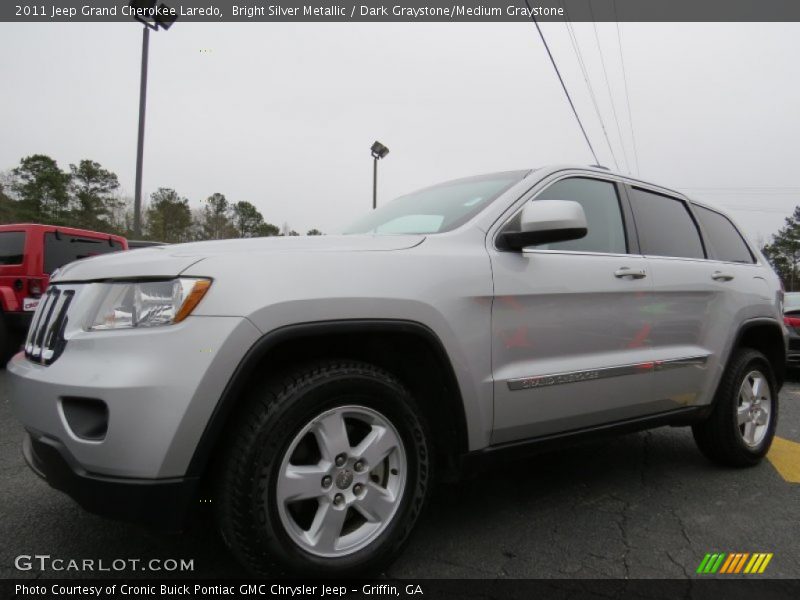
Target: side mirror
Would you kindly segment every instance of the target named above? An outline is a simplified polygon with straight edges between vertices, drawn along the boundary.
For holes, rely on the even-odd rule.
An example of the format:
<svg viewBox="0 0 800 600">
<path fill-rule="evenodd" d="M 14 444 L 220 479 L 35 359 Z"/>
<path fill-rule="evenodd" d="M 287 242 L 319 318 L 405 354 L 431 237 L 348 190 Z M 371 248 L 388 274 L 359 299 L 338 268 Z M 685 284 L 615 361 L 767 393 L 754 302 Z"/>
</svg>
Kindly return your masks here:
<svg viewBox="0 0 800 600">
<path fill-rule="evenodd" d="M 507 232 L 502 234 L 503 243 L 509 248 L 515 250 L 521 250 L 526 247 L 534 245 L 579 239 L 585 237 L 587 233 L 587 226 L 585 214 L 582 206 L 578 202 L 565 200 L 535 200 L 530 202 L 523 208 L 519 231 Z"/>
</svg>

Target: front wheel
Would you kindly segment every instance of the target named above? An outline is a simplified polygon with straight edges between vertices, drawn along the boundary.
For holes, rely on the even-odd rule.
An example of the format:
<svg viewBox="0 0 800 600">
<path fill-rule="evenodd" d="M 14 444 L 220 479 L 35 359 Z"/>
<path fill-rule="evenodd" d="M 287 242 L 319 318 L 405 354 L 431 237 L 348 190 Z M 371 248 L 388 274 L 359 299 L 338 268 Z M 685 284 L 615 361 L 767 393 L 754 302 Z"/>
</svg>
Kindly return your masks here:
<svg viewBox="0 0 800 600">
<path fill-rule="evenodd" d="M 757 465 L 768 452 L 774 437 L 778 416 L 778 390 L 770 363 L 762 353 L 747 347 L 735 350 L 722 379 L 715 397 L 713 411 L 706 421 L 693 426 L 693 434 L 699 448 L 706 456 L 715 462 L 729 466 L 742 467 Z"/>
<path fill-rule="evenodd" d="M 232 444 L 223 463 L 217 496 L 221 533 L 237 557 L 253 573 L 270 575 L 281 572 L 363 576 L 381 568 L 394 558 L 413 527 L 426 496 L 430 474 L 428 439 L 413 401 L 403 386 L 387 372 L 363 363 L 331 361 L 300 370 L 282 381 L 275 381 L 253 395 L 231 431 Z"/>
</svg>

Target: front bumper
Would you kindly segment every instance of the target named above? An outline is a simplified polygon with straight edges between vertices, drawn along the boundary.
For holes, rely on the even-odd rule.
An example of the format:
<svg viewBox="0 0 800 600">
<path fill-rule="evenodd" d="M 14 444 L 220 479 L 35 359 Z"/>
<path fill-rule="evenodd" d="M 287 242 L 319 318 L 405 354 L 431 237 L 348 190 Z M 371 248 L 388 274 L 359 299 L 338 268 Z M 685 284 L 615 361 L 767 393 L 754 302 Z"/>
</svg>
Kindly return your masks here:
<svg viewBox="0 0 800 600">
<path fill-rule="evenodd" d="M 139 523 L 147 526 L 174 531 L 181 530 L 197 501 L 198 478 L 177 478 L 157 480 L 113 478 L 93 475 L 85 471 L 75 460 L 61 442 L 35 431 L 29 431 L 23 441 L 23 455 L 30 468 L 52 487 L 66 493 L 88 511 L 102 516 Z"/>
<path fill-rule="evenodd" d="M 234 317 L 191 317 L 177 325 L 151 329 L 92 332 L 75 331 L 68 339 L 63 353 L 50 365 L 36 364 L 18 353 L 8 365 L 11 404 L 16 416 L 26 428 L 58 442 L 80 469 L 97 477 L 161 480 L 184 477 L 203 433 L 224 390 L 239 362 L 261 334 L 248 319 Z M 70 402 L 103 403 L 106 414 L 105 430 L 94 436 L 82 435 L 82 428 L 70 419 Z"/>
</svg>

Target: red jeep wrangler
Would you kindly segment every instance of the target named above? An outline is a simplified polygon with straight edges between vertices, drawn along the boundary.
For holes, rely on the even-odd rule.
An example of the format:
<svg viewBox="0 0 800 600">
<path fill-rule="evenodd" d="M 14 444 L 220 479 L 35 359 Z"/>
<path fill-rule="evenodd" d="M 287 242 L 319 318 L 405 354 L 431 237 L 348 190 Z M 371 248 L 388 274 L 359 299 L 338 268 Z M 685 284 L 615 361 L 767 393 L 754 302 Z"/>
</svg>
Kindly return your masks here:
<svg viewBox="0 0 800 600">
<path fill-rule="evenodd" d="M 0 367 L 4 366 L 9 359 L 20 348 L 34 312 L 54 270 L 72 261 L 91 256 L 128 249 L 126 238 L 90 231 L 65 227 L 31 224 L 0 225 Z"/>
</svg>

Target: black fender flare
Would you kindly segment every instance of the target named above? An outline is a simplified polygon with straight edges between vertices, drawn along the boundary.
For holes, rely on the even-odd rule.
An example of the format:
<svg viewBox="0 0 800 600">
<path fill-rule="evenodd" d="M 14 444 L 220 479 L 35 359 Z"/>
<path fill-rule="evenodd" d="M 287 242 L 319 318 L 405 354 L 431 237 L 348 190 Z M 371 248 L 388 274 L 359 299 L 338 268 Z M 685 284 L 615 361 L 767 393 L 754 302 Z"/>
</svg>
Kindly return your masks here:
<svg viewBox="0 0 800 600">
<path fill-rule="evenodd" d="M 461 405 L 459 413 L 455 415 L 458 446 L 466 451 L 467 446 L 467 426 L 460 388 L 451 361 L 438 335 L 426 325 L 414 321 L 387 319 L 347 319 L 298 323 L 281 327 L 265 334 L 252 345 L 238 365 L 228 382 L 200 438 L 188 467 L 186 476 L 201 477 L 207 468 L 226 425 L 247 383 L 256 372 L 263 358 L 281 343 L 306 337 L 363 333 L 403 333 L 418 336 L 426 342 L 443 368 L 443 374 L 448 385 L 457 396 Z"/>
<path fill-rule="evenodd" d="M 726 369 L 735 348 L 740 346 L 748 331 L 756 327 L 767 326 L 775 330 L 776 334 L 782 340 L 781 349 L 781 354 L 778 358 L 777 363 L 772 365 L 779 389 L 781 388 L 785 379 L 787 347 L 787 340 L 784 334 L 782 323 L 773 318 L 765 317 L 758 317 L 749 319 L 740 324 L 735 337 L 725 359 L 725 365 Z M 772 357 L 767 356 L 768 360 Z"/>
</svg>

